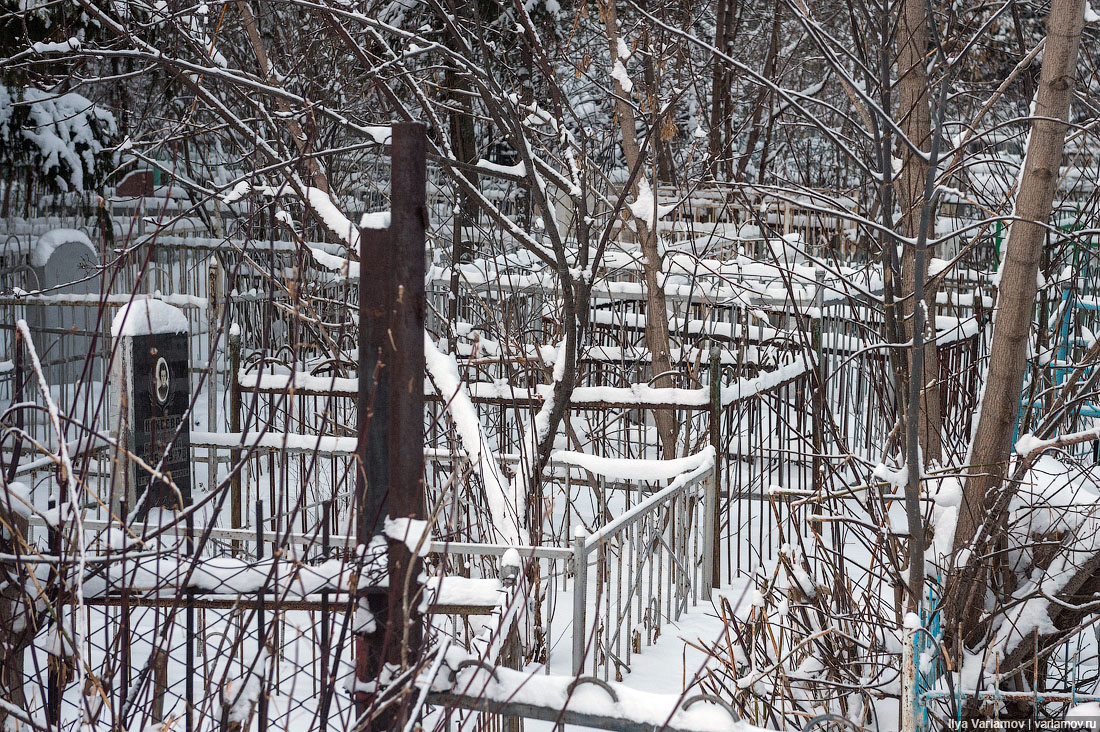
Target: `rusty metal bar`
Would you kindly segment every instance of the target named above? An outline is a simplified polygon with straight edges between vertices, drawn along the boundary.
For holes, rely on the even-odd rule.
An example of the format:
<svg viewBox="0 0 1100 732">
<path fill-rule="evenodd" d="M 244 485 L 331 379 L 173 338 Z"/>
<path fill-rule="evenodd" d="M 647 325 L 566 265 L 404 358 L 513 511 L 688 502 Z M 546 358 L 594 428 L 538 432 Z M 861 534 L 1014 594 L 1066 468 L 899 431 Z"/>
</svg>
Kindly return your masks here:
<svg viewBox="0 0 1100 732">
<path fill-rule="evenodd" d="M 423 473 L 424 339 L 425 294 L 426 160 L 425 127 L 419 123 L 401 123 L 392 126 L 391 163 L 391 210 L 390 227 L 361 229 L 360 267 L 370 266 L 377 274 L 368 286 L 360 286 L 359 395 L 358 429 L 360 468 L 357 474 L 357 541 L 367 546 L 384 516 L 421 520 L 425 519 Z M 356 635 L 356 686 L 367 689 L 385 662 L 404 667 L 417 657 L 422 633 L 417 608 L 419 561 L 402 541 L 389 541 L 389 596 L 363 592 L 359 598 L 375 617 L 375 631 Z M 370 712 L 374 694 L 357 690 L 355 697 L 357 713 L 362 717 Z M 386 729 L 395 721 L 377 715 L 370 722 L 371 728 Z"/>
<path fill-rule="evenodd" d="M 194 595 L 193 608 L 200 610 L 256 610 L 276 600 L 280 611 L 302 611 L 321 612 L 325 602 L 321 599 L 314 600 L 284 599 L 274 595 L 266 596 L 266 600 L 258 595 L 250 597 L 234 595 Z M 85 597 L 82 604 L 86 606 L 133 608 L 151 608 L 170 609 L 185 608 L 186 602 L 179 597 L 136 597 L 112 596 Z M 448 604 L 430 603 L 427 611 L 428 615 L 449 614 L 468 616 L 491 615 L 500 604 Z M 346 594 L 329 593 L 329 612 L 344 613 L 347 608 Z M 68 601 L 63 604 L 75 605 L 75 601 Z"/>
</svg>

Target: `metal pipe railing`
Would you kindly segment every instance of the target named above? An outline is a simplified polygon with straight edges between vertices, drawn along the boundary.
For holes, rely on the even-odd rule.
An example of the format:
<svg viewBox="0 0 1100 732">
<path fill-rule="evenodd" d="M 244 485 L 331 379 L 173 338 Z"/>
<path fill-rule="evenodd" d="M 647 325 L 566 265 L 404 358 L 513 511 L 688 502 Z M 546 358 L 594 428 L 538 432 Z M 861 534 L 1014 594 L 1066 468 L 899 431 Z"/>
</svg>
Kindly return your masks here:
<svg viewBox="0 0 1100 732">
<path fill-rule="evenodd" d="M 594 673 L 609 677 L 612 664 L 616 667 L 616 678 L 621 678 L 621 670 L 629 668 L 631 654 L 640 652 L 643 642 L 639 623 L 645 627 L 645 646 L 656 642 L 662 618 L 677 619 L 699 596 L 699 582 L 704 581 L 704 596 L 710 589 L 707 572 L 712 558 L 705 552 L 714 550 L 707 501 L 717 499 L 712 488 L 715 472 L 713 447 L 706 447 L 699 465 L 675 478 L 670 485 L 645 498 L 613 520 L 589 533 L 576 526 L 572 543 L 574 569 L 572 671 L 580 675 L 590 658 Z"/>
</svg>

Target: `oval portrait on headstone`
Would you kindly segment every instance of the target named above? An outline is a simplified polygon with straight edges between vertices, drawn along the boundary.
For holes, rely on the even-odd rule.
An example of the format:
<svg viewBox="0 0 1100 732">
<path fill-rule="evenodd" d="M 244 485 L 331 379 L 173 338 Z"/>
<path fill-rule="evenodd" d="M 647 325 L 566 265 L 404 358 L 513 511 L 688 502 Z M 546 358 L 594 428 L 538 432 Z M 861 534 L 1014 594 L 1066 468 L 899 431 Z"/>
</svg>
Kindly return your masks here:
<svg viewBox="0 0 1100 732">
<path fill-rule="evenodd" d="M 158 401 L 162 404 L 166 403 L 169 397 L 170 391 L 170 374 L 167 362 L 164 357 L 160 357 L 157 361 L 154 370 L 153 378 L 154 384 L 154 392 Z"/>
</svg>

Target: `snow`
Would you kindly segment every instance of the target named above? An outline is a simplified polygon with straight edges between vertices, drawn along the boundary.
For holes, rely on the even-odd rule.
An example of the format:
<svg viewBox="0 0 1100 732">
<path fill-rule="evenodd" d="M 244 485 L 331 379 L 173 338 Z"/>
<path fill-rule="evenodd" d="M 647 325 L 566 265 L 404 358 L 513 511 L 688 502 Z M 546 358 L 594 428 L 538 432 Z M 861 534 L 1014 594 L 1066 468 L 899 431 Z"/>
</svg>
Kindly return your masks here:
<svg viewBox="0 0 1100 732">
<path fill-rule="evenodd" d="M 335 456 L 340 455 L 355 455 L 357 448 L 357 437 L 320 436 L 311 434 L 298 434 L 275 431 L 243 433 L 235 432 L 214 432 L 191 430 L 190 437 L 191 446 L 202 447 L 213 447 L 282 450 L 292 453 L 316 453 Z"/>
<path fill-rule="evenodd" d="M 430 535 L 428 522 L 404 517 L 392 518 L 387 517 L 384 522 L 383 533 L 388 538 L 405 544 L 413 555 L 427 556 L 430 550 Z"/>
<path fill-rule="evenodd" d="M 507 598 L 502 592 L 502 586 L 500 580 L 489 578 L 470 578 L 458 576 L 428 577 L 424 594 L 425 608 L 430 604 L 449 606 L 466 606 L 497 607 Z"/>
<path fill-rule="evenodd" d="M 639 178 L 637 183 L 638 191 L 634 201 L 627 206 L 635 217 L 645 222 L 650 229 L 655 229 L 659 220 L 676 208 L 676 204 L 668 205 L 659 205 L 656 201 L 649 183 L 645 178 Z"/>
<path fill-rule="evenodd" d="M 360 240 L 359 231 L 354 225 L 338 208 L 326 192 L 318 188 L 310 186 L 305 188 L 306 197 L 311 208 L 324 222 L 326 227 L 346 242 L 353 251 L 359 252 Z"/>
<path fill-rule="evenodd" d="M 768 246 L 775 260 L 782 265 L 806 262 L 805 247 L 798 232 L 784 235 L 779 239 L 768 239 Z"/>
<path fill-rule="evenodd" d="M 343 276 L 352 279 L 359 279 L 360 275 L 360 262 L 353 262 L 348 259 L 331 254 L 316 247 L 308 247 L 311 254 L 318 264 L 325 268 L 339 273 Z M 363 228 L 373 228 L 365 226 Z"/>
<path fill-rule="evenodd" d="M 291 389 L 298 391 L 354 396 L 358 395 L 359 383 L 358 378 L 340 377 L 332 375 L 316 375 L 299 371 L 288 373 L 259 373 L 242 369 L 238 374 L 238 383 L 243 389 L 273 392 L 281 392 Z"/>
<path fill-rule="evenodd" d="M 585 547 L 595 547 L 607 537 L 611 536 L 641 515 L 664 503 L 680 491 L 685 489 L 693 481 L 714 468 L 715 452 L 713 446 L 707 446 L 699 454 L 703 458 L 695 468 L 679 475 L 669 486 L 652 494 L 598 529 L 585 537 Z"/>
<path fill-rule="evenodd" d="M 1100 16 L 1091 8 L 1091 3 L 1086 0 L 1084 7 L 1084 21 L 1088 24 L 1100 22 Z"/>
<path fill-rule="evenodd" d="M 36 42 L 32 44 L 33 51 L 39 54 L 62 53 L 74 50 L 79 50 L 83 44 L 78 37 L 71 37 L 63 42 L 50 43 L 42 42 Z"/>
<path fill-rule="evenodd" d="M 183 311 L 160 300 L 147 297 L 134 299 L 117 313 L 112 320 L 111 329 L 112 337 L 149 335 L 153 334 L 188 333 L 188 321 Z"/>
<path fill-rule="evenodd" d="M 513 176 L 522 177 L 526 176 L 526 167 L 524 163 L 520 162 L 510 166 L 493 163 L 487 160 L 482 159 L 477 162 L 476 167 L 492 172 Z"/>
<path fill-rule="evenodd" d="M 1014 445 L 1014 449 L 1017 454 L 1025 457 L 1037 450 L 1042 449 L 1045 443 L 1029 432 L 1020 436 Z"/>
<path fill-rule="evenodd" d="M 1072 720 L 1081 720 L 1082 723 L 1080 729 L 1090 729 L 1089 724 L 1095 725 L 1097 719 L 1100 718 L 1100 702 L 1093 701 L 1074 705 L 1065 713 L 1064 720 L 1068 722 Z M 1100 19 L 1094 16 L 1093 22 Z M 1086 17 L 1090 11 L 1086 10 Z M 1072 729 L 1076 727 L 1068 726 Z"/>
<path fill-rule="evenodd" d="M 934 496 L 934 501 L 937 506 L 947 508 L 961 506 L 963 492 L 961 482 L 956 478 L 944 478 L 939 481 L 939 486 Z"/>
<path fill-rule="evenodd" d="M 1088 508 L 1088 513 L 1073 530 L 1072 536 L 1062 540 L 1062 551 L 1057 554 L 1046 569 L 1038 571 L 1012 594 L 1016 603 L 1006 603 L 1003 618 L 989 647 L 986 659 L 986 668 L 990 671 L 1022 642 L 1029 641 L 1036 632 L 1040 635 L 1054 632 L 1056 628 L 1050 617 L 1048 610 L 1055 598 L 1100 549 L 1100 519 L 1095 502 Z"/>
<path fill-rule="evenodd" d="M 513 548 L 509 548 L 501 557 L 499 564 L 502 567 L 511 567 L 518 568 L 522 567 L 522 560 L 517 550 Z"/>
<path fill-rule="evenodd" d="M 368 126 L 363 129 L 372 139 L 376 144 L 384 145 L 390 143 L 392 135 L 392 126 Z"/>
<path fill-rule="evenodd" d="M 228 708 L 226 718 L 228 723 L 247 723 L 258 700 L 262 686 L 262 675 L 255 673 L 249 673 L 243 681 L 234 679 L 227 680 L 221 690 L 221 704 L 223 708 Z"/>
<path fill-rule="evenodd" d="M 522 524 L 523 508 L 526 494 L 521 492 L 520 481 L 510 483 L 503 474 L 490 446 L 480 418 L 460 377 L 455 357 L 442 353 L 426 332 L 424 344 L 426 368 L 432 384 L 446 403 L 462 445 L 472 461 L 479 467 L 494 526 L 506 543 L 518 545 L 527 543 L 527 536 Z"/>
<path fill-rule="evenodd" d="M 1018 439 L 1014 447 L 1017 454 L 1026 457 L 1030 456 L 1037 452 L 1045 450 L 1063 444 L 1071 444 L 1096 440 L 1100 440 L 1100 422 L 1090 428 L 1071 433 L 1064 434 L 1058 437 L 1047 440 L 1041 440 L 1030 434 L 1025 434 Z"/>
<path fill-rule="evenodd" d="M 387 229 L 391 224 L 391 211 L 382 211 L 380 212 L 367 212 L 363 214 L 360 219 L 360 227 L 370 229 Z M 358 264 L 355 268 L 358 269 Z"/>
<path fill-rule="evenodd" d="M 0 508 L 6 511 L 10 509 L 14 513 L 25 518 L 30 516 L 33 508 L 30 489 L 26 484 L 14 481 L 7 482 L 0 479 Z"/>
<path fill-rule="evenodd" d="M 327 229 L 337 236 L 353 251 L 359 252 L 360 238 L 358 228 L 340 210 L 328 193 L 319 188 L 311 186 L 300 186 L 301 192 L 297 187 L 289 186 L 272 187 L 254 185 L 248 181 L 240 181 L 229 191 L 221 196 L 222 202 L 227 205 L 235 204 L 251 193 L 257 193 L 274 198 L 293 196 L 303 198 L 315 215 L 321 219 Z"/>
<path fill-rule="evenodd" d="M 60 657 L 70 657 L 74 655 L 75 650 L 68 632 L 62 631 L 56 624 L 47 631 L 45 642 L 45 649 L 50 655 Z"/>
<path fill-rule="evenodd" d="M 906 465 L 894 470 L 881 463 L 874 468 L 873 473 L 874 477 L 878 478 L 897 488 L 902 489 L 908 484 L 908 470 Z"/>
<path fill-rule="evenodd" d="M 369 610 L 366 598 L 361 598 L 357 604 L 353 621 L 352 628 L 354 632 L 367 634 L 375 632 L 377 628 L 376 619 L 373 613 Z"/>
<path fill-rule="evenodd" d="M 612 78 L 617 81 L 625 94 L 630 94 L 633 89 L 633 83 L 626 71 L 621 59 L 616 59 L 611 74 Z"/>
<path fill-rule="evenodd" d="M 99 165 L 101 156 L 114 157 L 105 144 L 118 131 L 114 116 L 74 91 L 59 95 L 27 87 L 23 92 L 24 101 L 30 103 L 28 124 L 20 131 L 21 136 L 36 148 L 41 175 L 51 177 L 61 191 L 84 190 L 92 183 L 91 177 Z M 4 97 L 10 96 L 5 86 Z"/>
<path fill-rule="evenodd" d="M 52 230 L 39 237 L 34 247 L 30 252 L 29 261 L 32 266 L 44 267 L 57 247 L 70 242 L 83 244 L 88 247 L 90 257 L 94 261 L 97 257 L 95 248 L 87 234 L 80 230 L 68 228 L 61 228 Z"/>
<path fill-rule="evenodd" d="M 951 265 L 950 261 L 939 258 L 931 258 L 928 263 L 928 277 L 935 277 L 948 269 Z"/>
<path fill-rule="evenodd" d="M 694 704 L 686 711 L 681 707 L 686 697 L 683 693 L 640 691 L 623 683 L 609 682 L 611 692 L 594 684 L 573 685 L 576 677 L 565 675 L 545 675 L 536 671 L 517 671 L 497 666 L 492 674 L 479 667 L 468 667 L 456 674 L 450 690 L 454 693 L 474 695 L 494 701 L 524 704 L 543 710 L 552 721 L 560 711 L 617 718 L 659 729 L 667 728 L 697 730 L 701 732 L 764 732 L 763 728 L 733 719 L 725 709 L 711 704 Z M 437 682 L 437 689 L 448 687 Z"/>
<path fill-rule="evenodd" d="M 704 465 L 713 464 L 714 457 L 713 448 L 707 448 L 691 456 L 672 459 L 638 459 L 610 458 L 570 451 L 557 451 L 552 454 L 553 461 L 581 467 L 598 476 L 614 480 L 656 482 L 670 479 L 695 470 Z"/>
<path fill-rule="evenodd" d="M 127 306 L 136 299 L 131 294 L 101 294 L 97 293 L 77 294 L 49 294 L 29 293 L 15 288 L 12 294 L 20 303 L 33 304 L 50 304 L 67 305 L 71 304 L 88 305 L 94 305 L 103 304 L 117 306 Z M 154 294 L 153 298 L 180 309 L 205 309 L 208 303 L 207 299 L 193 295 L 171 294 Z"/>
</svg>

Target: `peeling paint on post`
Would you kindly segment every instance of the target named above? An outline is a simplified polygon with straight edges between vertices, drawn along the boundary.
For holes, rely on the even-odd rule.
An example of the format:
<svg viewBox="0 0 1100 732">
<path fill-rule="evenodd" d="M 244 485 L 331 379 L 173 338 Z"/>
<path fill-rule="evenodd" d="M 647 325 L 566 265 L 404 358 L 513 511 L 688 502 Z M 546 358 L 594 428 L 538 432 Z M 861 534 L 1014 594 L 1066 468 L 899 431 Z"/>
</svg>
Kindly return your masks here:
<svg viewBox="0 0 1100 732">
<path fill-rule="evenodd" d="M 901 707 L 901 731 L 906 732 L 916 732 L 916 692 L 915 633 L 914 629 L 907 627 L 903 629 L 902 680 Z"/>
</svg>

